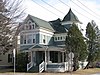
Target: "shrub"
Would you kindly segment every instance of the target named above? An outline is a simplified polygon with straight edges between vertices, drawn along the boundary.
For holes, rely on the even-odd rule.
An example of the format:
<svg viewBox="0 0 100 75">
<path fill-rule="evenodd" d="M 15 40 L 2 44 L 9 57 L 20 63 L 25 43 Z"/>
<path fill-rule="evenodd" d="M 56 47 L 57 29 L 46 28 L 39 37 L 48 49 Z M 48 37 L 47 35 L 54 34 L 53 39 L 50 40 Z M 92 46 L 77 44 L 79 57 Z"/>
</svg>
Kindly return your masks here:
<svg viewBox="0 0 100 75">
<path fill-rule="evenodd" d="M 27 70 L 27 53 L 19 53 L 17 56 L 16 61 L 17 59 L 16 64 L 16 71 L 21 72 L 26 72 Z"/>
</svg>

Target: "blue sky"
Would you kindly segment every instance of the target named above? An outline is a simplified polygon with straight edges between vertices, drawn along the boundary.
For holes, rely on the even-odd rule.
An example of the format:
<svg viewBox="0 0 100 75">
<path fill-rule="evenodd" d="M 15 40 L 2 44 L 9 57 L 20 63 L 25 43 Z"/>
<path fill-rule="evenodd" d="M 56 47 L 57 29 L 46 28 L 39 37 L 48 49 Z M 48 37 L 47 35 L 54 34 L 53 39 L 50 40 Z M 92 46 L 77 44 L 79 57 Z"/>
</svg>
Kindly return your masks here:
<svg viewBox="0 0 100 75">
<path fill-rule="evenodd" d="M 25 12 L 28 14 L 30 14 L 37 17 L 42 19 L 48 21 L 54 20 L 58 18 L 63 19 L 65 15 L 66 15 L 70 8 L 71 8 L 74 13 L 83 24 L 79 25 L 81 26 L 81 28 L 85 29 L 86 26 L 88 22 L 91 22 L 89 21 L 94 20 L 99 27 L 100 30 L 100 0 L 59 0 L 61 1 L 57 0 L 24 0 L 24 5 L 26 8 Z M 52 6 L 47 5 L 50 4 Z M 61 3 L 64 2 L 65 4 Z M 66 3 L 68 5 L 65 5 Z M 46 4 L 47 2 L 48 4 Z M 82 5 L 83 4 L 85 5 Z"/>
</svg>

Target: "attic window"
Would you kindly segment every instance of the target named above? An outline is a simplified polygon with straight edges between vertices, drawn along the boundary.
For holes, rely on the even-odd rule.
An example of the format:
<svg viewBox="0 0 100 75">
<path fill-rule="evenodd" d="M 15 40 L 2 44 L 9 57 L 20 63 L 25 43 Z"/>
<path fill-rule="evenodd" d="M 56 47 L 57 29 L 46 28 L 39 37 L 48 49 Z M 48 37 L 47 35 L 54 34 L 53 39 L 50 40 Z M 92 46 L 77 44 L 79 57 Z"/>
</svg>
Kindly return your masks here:
<svg viewBox="0 0 100 75">
<path fill-rule="evenodd" d="M 26 23 L 28 23 L 28 27 L 29 31 L 30 29 L 34 29 L 35 27 L 35 23 L 30 20 Z"/>
<path fill-rule="evenodd" d="M 35 27 L 35 23 L 32 23 L 32 29 L 36 28 Z"/>
</svg>

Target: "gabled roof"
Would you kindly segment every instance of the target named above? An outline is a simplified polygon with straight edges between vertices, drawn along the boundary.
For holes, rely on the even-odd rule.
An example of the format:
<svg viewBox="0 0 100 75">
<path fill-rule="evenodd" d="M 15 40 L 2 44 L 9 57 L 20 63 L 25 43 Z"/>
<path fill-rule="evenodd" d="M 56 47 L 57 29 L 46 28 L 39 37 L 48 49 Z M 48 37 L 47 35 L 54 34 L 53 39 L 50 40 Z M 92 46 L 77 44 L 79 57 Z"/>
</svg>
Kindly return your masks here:
<svg viewBox="0 0 100 75">
<path fill-rule="evenodd" d="M 45 48 L 45 46 L 43 45 L 38 44 L 36 45 L 35 45 L 31 47 L 30 48 L 30 49 L 39 48 Z"/>
<path fill-rule="evenodd" d="M 80 24 L 80 22 L 77 17 L 72 11 L 71 8 L 70 9 L 66 16 L 64 17 L 62 21 L 64 22 L 65 20 L 66 22 L 69 21 L 77 23 L 79 22 Z"/>
<path fill-rule="evenodd" d="M 31 17 L 32 20 L 40 27 L 42 27 L 50 30 L 54 32 L 54 30 L 48 22 L 36 17 L 32 16 L 33 15 L 29 15 L 27 16 Z"/>
<path fill-rule="evenodd" d="M 62 21 L 58 18 L 57 20 L 51 21 L 50 22 L 51 25 L 55 31 L 55 33 L 65 33 L 66 31 L 63 25 L 62 26 L 60 22 Z"/>
</svg>

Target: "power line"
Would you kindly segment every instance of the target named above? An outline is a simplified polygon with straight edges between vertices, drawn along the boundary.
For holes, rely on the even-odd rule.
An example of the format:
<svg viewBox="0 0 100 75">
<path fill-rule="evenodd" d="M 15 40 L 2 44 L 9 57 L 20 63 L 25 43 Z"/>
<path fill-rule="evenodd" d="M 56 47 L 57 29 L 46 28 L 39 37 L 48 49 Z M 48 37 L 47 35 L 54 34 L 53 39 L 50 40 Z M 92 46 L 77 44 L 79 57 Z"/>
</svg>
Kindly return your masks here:
<svg viewBox="0 0 100 75">
<path fill-rule="evenodd" d="M 41 5 L 33 0 L 32 1 L 44 9 L 55 15 L 61 17 L 58 15 L 46 8 Z"/>
<path fill-rule="evenodd" d="M 100 15 L 96 13 L 90 9 L 80 1 L 78 0 L 76 0 L 80 3 L 86 8 L 95 14 L 95 15 L 100 16 Z"/>
<path fill-rule="evenodd" d="M 36 2 L 37 1 L 32 0 L 32 1 L 44 9 L 57 16 L 62 17 L 58 15 L 51 11 L 45 7 Z M 63 14 L 64 14 L 64 13 L 54 7 L 43 0 L 42 1 L 51 7 Z M 72 8 L 72 9 L 81 15 L 91 20 L 92 20 L 92 19 L 83 14 Z M 60 2 L 67 6 L 71 8 L 70 6 L 65 3 L 61 0 L 59 0 Z"/>
<path fill-rule="evenodd" d="M 58 11 L 63 14 L 65 14 L 63 12 L 57 9 L 48 3 L 43 0 L 40 1 L 42 1 L 46 4 Z"/>
<path fill-rule="evenodd" d="M 59 0 L 60 2 L 72 9 L 81 15 L 91 20 L 90 18 L 86 16 L 81 13 L 80 13 L 76 10 L 72 8 L 68 5 L 62 1 L 60 0 Z"/>
<path fill-rule="evenodd" d="M 76 5 L 83 10 L 92 16 L 97 18 L 99 18 L 95 16 L 90 13 L 84 9 L 74 2 L 75 1 L 69 0 Z"/>
</svg>

